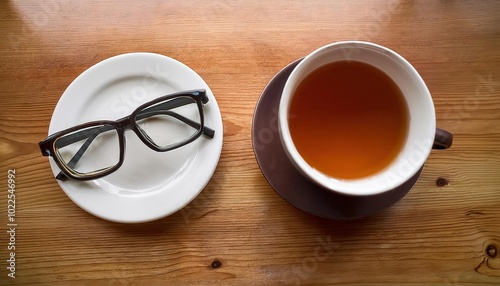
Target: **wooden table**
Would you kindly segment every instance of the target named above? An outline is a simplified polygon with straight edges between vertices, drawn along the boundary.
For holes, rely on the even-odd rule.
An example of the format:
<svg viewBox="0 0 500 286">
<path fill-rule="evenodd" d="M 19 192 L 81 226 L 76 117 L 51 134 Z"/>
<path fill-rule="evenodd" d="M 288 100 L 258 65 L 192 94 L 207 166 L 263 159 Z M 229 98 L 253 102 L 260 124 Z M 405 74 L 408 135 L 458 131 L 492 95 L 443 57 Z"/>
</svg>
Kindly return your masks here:
<svg viewBox="0 0 500 286">
<path fill-rule="evenodd" d="M 500 4 L 496 1 L 308 1 L 290 0 L 246 1 L 233 0 L 211 1 L 48 1 L 2 1 L 0 5 L 0 91 L 0 182 L 0 285 L 100 285 L 119 286 L 144 285 L 500 285 L 500 95 Z M 252 114 L 263 88 L 282 67 L 325 44 L 348 39 L 371 41 L 391 48 L 409 60 L 424 78 L 434 98 L 438 126 L 452 132 L 456 138 L 453 147 L 445 151 L 433 151 L 418 182 L 404 199 L 389 209 L 367 218 L 350 221 L 337 221 L 319 218 L 296 209 L 273 191 L 261 173 L 253 153 L 251 138 Z M 224 126 L 224 145 L 216 173 L 199 197 L 182 210 L 163 219 L 143 224 L 117 224 L 94 217 L 76 206 L 60 188 L 53 177 L 47 158 L 40 155 L 37 143 L 46 137 L 52 112 L 63 91 L 80 73 L 100 61 L 118 54 L 137 51 L 154 52 L 174 58 L 188 65 L 203 77 L 214 93 L 221 110 Z M 8 172 L 15 169 L 15 279 L 8 277 L 12 228 L 8 226 Z"/>
</svg>

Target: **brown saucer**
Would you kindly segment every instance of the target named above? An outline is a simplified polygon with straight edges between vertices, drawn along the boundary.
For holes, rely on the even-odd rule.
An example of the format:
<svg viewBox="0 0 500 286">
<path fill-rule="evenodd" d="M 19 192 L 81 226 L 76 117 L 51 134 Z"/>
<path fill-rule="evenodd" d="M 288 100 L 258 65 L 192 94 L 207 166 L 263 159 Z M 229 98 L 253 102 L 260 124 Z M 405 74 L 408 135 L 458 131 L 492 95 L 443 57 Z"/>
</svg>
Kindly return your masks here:
<svg viewBox="0 0 500 286">
<path fill-rule="evenodd" d="M 281 94 L 287 79 L 294 68 L 302 59 L 298 59 L 284 68 L 274 76 L 263 91 L 255 109 L 252 127 L 252 140 L 254 152 L 261 171 L 270 185 L 282 198 L 302 211 L 321 217 L 332 219 L 353 219 L 368 216 L 390 207 L 404 197 L 410 190 L 417 180 L 422 170 L 401 186 L 382 194 L 363 197 L 351 196 L 334 193 L 322 188 L 305 178 L 293 165 L 284 151 L 278 132 L 278 111 Z"/>
</svg>

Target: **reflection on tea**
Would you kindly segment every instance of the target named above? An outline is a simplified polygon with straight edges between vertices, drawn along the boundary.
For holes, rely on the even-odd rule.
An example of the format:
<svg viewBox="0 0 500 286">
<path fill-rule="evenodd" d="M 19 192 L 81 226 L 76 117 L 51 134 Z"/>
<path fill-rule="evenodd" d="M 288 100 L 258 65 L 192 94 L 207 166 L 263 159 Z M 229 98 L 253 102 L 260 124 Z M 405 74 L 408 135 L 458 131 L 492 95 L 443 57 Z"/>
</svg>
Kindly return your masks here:
<svg viewBox="0 0 500 286">
<path fill-rule="evenodd" d="M 289 128 L 293 142 L 300 154 L 309 165 L 328 176 L 340 179 L 356 179 L 366 177 L 381 171 L 394 161 L 406 142 L 409 125 L 409 116 L 405 98 L 396 83 L 384 72 L 368 64 L 356 61 L 337 61 L 322 66 L 310 73 L 298 86 L 292 97 L 289 110 Z"/>
</svg>

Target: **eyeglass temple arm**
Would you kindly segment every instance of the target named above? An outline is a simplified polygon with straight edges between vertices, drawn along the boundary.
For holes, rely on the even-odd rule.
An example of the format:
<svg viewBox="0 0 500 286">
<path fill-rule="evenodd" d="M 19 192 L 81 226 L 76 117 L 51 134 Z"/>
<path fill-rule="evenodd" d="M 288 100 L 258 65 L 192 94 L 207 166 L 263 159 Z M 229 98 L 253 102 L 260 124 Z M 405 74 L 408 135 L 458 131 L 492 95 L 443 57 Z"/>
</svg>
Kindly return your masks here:
<svg viewBox="0 0 500 286">
<path fill-rule="evenodd" d="M 89 129 L 70 135 L 58 141 L 58 147 L 61 148 L 73 143 L 88 138 L 85 142 L 71 159 L 68 165 L 72 169 L 83 155 L 95 138 L 101 133 L 114 129 L 110 126 L 103 126 Z M 200 124 L 190 119 L 169 110 L 167 110 L 185 105 L 189 103 L 180 98 L 177 103 L 172 101 L 157 105 L 147 109 L 140 113 L 136 118 L 138 120 L 144 119 L 156 115 L 164 114 L 169 115 L 187 124 L 196 129 L 200 128 Z M 215 130 L 208 127 L 204 126 L 202 134 L 210 138 L 214 138 Z M 59 180 L 66 180 L 67 177 L 61 170 L 55 178 Z M 92 133 L 88 136 L 86 135 Z"/>
</svg>

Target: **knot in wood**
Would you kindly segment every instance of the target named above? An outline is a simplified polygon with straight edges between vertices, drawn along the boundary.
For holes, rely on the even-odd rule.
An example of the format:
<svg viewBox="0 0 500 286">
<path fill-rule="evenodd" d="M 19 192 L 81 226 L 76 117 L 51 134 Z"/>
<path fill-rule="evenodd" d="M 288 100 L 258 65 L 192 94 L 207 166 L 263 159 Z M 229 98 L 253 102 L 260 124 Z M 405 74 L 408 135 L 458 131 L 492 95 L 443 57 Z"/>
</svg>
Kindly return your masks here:
<svg viewBox="0 0 500 286">
<path fill-rule="evenodd" d="M 449 181 L 447 179 L 440 177 L 436 180 L 436 184 L 438 187 L 442 187 L 448 185 Z"/>
<path fill-rule="evenodd" d="M 215 259 L 211 264 L 211 267 L 215 269 L 219 268 L 223 265 L 222 264 L 219 260 Z"/>
<path fill-rule="evenodd" d="M 488 247 L 486 249 L 486 254 L 491 258 L 495 258 L 497 255 L 497 251 L 498 253 L 496 246 L 494 245 L 488 245 Z"/>
</svg>

